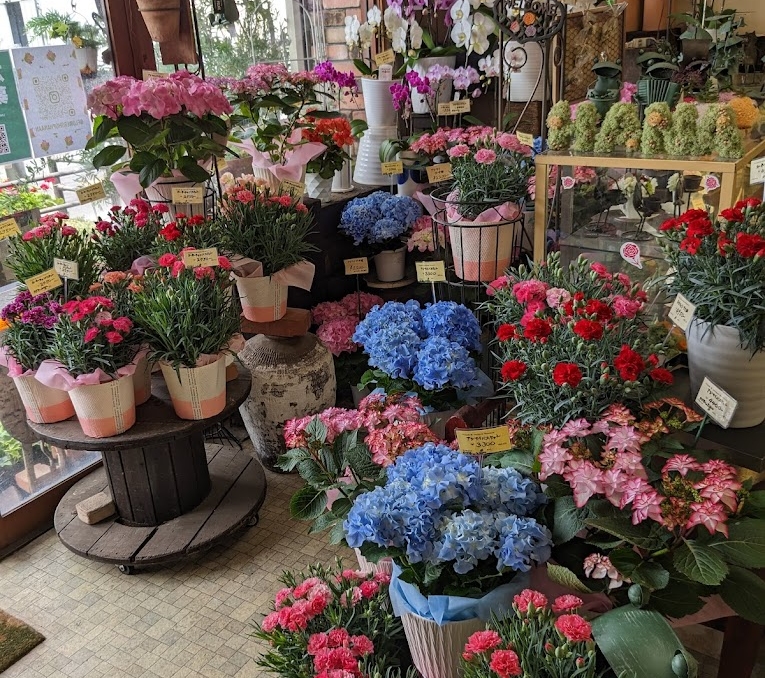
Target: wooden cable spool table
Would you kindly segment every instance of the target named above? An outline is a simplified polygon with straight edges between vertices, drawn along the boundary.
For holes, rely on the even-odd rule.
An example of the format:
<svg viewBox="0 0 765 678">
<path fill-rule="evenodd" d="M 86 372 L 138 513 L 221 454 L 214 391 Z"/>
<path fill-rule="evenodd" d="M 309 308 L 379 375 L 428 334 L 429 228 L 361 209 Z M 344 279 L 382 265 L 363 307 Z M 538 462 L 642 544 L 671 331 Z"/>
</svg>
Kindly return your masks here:
<svg viewBox="0 0 765 678">
<path fill-rule="evenodd" d="M 249 395 L 251 387 L 250 373 L 240 369 L 238 378 L 227 383 L 226 407 L 215 417 L 194 421 L 180 419 L 175 415 L 163 378 L 153 379 L 151 399 L 137 408 L 136 424 L 123 434 L 109 438 L 95 439 L 84 435 L 75 419 L 53 424 L 28 424 L 42 440 L 66 449 L 101 451 L 105 465 L 73 486 L 57 506 L 54 522 L 56 532 L 67 548 L 86 558 L 116 564 L 124 573 L 133 573 L 136 566 L 173 562 L 209 547 L 246 524 L 255 524 L 266 493 L 266 480 L 262 467 L 248 452 L 221 446 L 216 450 L 206 451 L 204 433 L 210 426 L 231 416 Z M 101 491 L 110 491 L 118 514 L 93 526 L 77 519 L 76 504 Z"/>
</svg>

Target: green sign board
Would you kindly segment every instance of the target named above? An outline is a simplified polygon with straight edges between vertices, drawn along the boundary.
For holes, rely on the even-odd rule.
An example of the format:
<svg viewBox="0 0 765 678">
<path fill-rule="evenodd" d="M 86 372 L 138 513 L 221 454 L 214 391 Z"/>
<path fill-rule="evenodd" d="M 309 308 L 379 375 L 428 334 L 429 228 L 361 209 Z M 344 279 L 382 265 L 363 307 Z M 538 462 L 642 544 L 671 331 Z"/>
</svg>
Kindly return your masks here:
<svg viewBox="0 0 765 678">
<path fill-rule="evenodd" d="M 25 159 L 32 157 L 27 127 L 20 102 L 9 51 L 4 49 L 0 53 L 0 163 L 10 162 Z"/>
</svg>

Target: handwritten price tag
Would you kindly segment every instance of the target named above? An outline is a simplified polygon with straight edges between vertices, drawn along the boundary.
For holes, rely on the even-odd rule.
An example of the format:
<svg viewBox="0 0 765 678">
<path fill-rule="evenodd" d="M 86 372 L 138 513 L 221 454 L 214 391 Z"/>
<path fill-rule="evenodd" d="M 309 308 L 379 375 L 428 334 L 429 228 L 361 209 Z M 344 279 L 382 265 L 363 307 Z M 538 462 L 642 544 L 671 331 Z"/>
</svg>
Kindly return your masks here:
<svg viewBox="0 0 765 678">
<path fill-rule="evenodd" d="M 534 142 L 534 138 L 532 134 L 520 132 L 517 132 L 516 135 L 519 141 L 523 144 L 527 146 L 532 147 Z"/>
<path fill-rule="evenodd" d="M 750 184 L 765 183 L 765 157 L 763 157 L 752 161 L 750 167 L 750 176 L 749 180 Z"/>
<path fill-rule="evenodd" d="M 442 163 L 440 164 L 434 165 L 427 167 L 427 175 L 430 183 L 438 183 L 452 178 L 452 168 L 451 163 Z"/>
<path fill-rule="evenodd" d="M 388 162 L 381 163 L 381 173 L 384 175 L 397 175 L 403 173 L 403 161 L 392 161 Z"/>
<path fill-rule="evenodd" d="M 507 426 L 499 426 L 497 427 L 478 429 L 456 429 L 456 435 L 460 451 L 469 454 L 474 454 L 479 455 L 497 453 L 507 451 L 511 449 L 511 443 Z"/>
<path fill-rule="evenodd" d="M 21 233 L 20 227 L 14 218 L 8 218 L 0 221 L 0 240 L 16 235 Z"/>
<path fill-rule="evenodd" d="M 78 262 L 74 261 L 57 258 L 54 258 L 54 264 L 53 268 L 60 277 L 72 280 L 79 280 L 79 267 Z"/>
<path fill-rule="evenodd" d="M 94 202 L 99 200 L 103 200 L 107 198 L 102 182 L 97 183 L 77 190 L 76 193 L 79 203 L 82 205 Z"/>
<path fill-rule="evenodd" d="M 142 74 L 142 79 L 147 80 L 155 78 L 163 78 L 166 74 L 159 71 L 143 69 Z"/>
<path fill-rule="evenodd" d="M 183 255 L 183 259 L 184 263 L 187 268 L 206 267 L 213 267 L 219 265 L 217 248 L 208 248 L 186 251 Z"/>
<path fill-rule="evenodd" d="M 360 275 L 369 273 L 368 257 L 357 257 L 359 258 L 344 259 L 345 273 L 347 275 Z"/>
<path fill-rule="evenodd" d="M 42 273 L 28 278 L 25 282 L 29 292 L 34 296 L 47 292 L 62 286 L 64 284 L 55 269 L 52 268 Z"/>
<path fill-rule="evenodd" d="M 728 428 L 737 407 L 738 403 L 733 397 L 721 388 L 705 377 L 700 388 L 695 400 L 696 404 L 708 414 L 710 418 L 723 428 Z"/>
<path fill-rule="evenodd" d="M 670 321 L 683 331 L 686 332 L 695 313 L 696 306 L 689 301 L 684 295 L 678 294 L 675 299 L 668 315 Z"/>
<path fill-rule="evenodd" d="M 442 282 L 446 282 L 445 266 L 443 261 L 437 261 L 433 262 L 425 261 L 416 262 L 417 281 L 423 283 Z"/>
<path fill-rule="evenodd" d="M 384 64 L 379 66 L 378 71 L 378 80 L 383 81 L 391 81 L 393 77 L 393 64 Z"/>
<path fill-rule="evenodd" d="M 173 204 L 179 205 L 204 204 L 204 188 L 200 186 L 198 187 L 172 187 L 171 200 Z"/>
<path fill-rule="evenodd" d="M 291 195 L 295 197 L 301 197 L 305 192 L 305 184 L 301 182 L 286 179 L 281 182 L 280 186 L 280 190 L 284 193 Z"/>
<path fill-rule="evenodd" d="M 394 63 L 395 59 L 395 54 L 393 49 L 389 49 L 379 53 L 375 57 L 375 61 L 378 66 Z"/>
</svg>

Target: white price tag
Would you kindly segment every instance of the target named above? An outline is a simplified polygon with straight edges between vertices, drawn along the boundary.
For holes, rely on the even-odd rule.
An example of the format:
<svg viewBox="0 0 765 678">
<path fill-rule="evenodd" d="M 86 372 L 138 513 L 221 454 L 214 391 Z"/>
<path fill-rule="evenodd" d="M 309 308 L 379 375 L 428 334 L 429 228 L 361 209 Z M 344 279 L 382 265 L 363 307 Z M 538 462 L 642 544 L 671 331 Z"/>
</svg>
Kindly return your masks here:
<svg viewBox="0 0 765 678">
<path fill-rule="evenodd" d="M 74 261 L 57 258 L 54 258 L 54 269 L 61 278 L 72 280 L 79 280 L 79 267 L 78 262 Z"/>
<path fill-rule="evenodd" d="M 728 428 L 737 407 L 738 403 L 732 396 L 705 377 L 700 388 L 695 400 L 696 404 L 707 413 L 710 418 L 723 428 Z"/>
<path fill-rule="evenodd" d="M 765 183 L 765 157 L 763 157 L 752 161 L 750 167 L 750 179 L 749 177 L 750 184 L 761 183 Z"/>
<path fill-rule="evenodd" d="M 673 303 L 668 316 L 671 322 L 675 324 L 677 327 L 686 332 L 696 310 L 696 306 L 689 301 L 684 295 L 678 294 Z"/>
</svg>

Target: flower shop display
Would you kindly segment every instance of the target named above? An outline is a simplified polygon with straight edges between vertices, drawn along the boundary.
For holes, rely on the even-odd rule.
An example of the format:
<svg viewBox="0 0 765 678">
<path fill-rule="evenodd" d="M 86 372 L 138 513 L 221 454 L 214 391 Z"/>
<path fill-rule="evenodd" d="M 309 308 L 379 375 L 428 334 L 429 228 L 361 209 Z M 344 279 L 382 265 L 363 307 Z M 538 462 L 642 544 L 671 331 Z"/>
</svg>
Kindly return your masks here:
<svg viewBox="0 0 765 678">
<path fill-rule="evenodd" d="M 0 318 L 8 325 L 2 336 L 2 348 L 0 354 L 0 363 L 7 367 L 20 396 L 29 420 L 38 423 L 54 423 L 74 416 L 74 408 L 67 392 L 49 387 L 35 379 L 36 373 L 43 361 L 52 359 L 53 329 L 64 308 L 48 294 L 33 296 L 25 290 L 18 293 L 12 302 L 0 310 Z"/>
<path fill-rule="evenodd" d="M 55 258 L 78 262 L 79 280 L 67 280 L 67 291 L 70 298 L 86 296 L 91 285 L 96 282 L 99 270 L 96 251 L 91 245 L 89 235 L 66 223 L 69 215 L 58 212 L 41 217 L 39 225 L 21 235 L 12 236 L 9 241 L 9 256 L 6 263 L 20 282 L 53 268 Z M 59 288 L 55 294 L 63 296 L 63 288 Z"/>
<path fill-rule="evenodd" d="M 406 248 L 404 244 L 405 238 L 415 222 L 422 214 L 422 207 L 418 202 L 407 196 L 393 196 L 383 191 L 377 191 L 369 195 L 354 199 L 347 204 L 342 213 L 339 228 L 344 233 L 353 239 L 355 245 L 366 245 L 374 257 L 376 271 L 379 281 L 392 282 L 403 279 L 405 274 Z"/>
<path fill-rule="evenodd" d="M 658 185 L 657 178 L 643 175 L 639 176 L 631 172 L 627 172 L 616 181 L 617 188 L 621 191 L 625 201 L 620 207 L 626 219 L 633 220 L 640 220 L 641 216 L 636 207 L 635 203 L 642 204 L 642 200 L 644 196 L 650 196 L 654 194 Z M 639 190 L 638 200 L 636 196 Z"/>
<path fill-rule="evenodd" d="M 455 409 L 485 382 L 473 356 L 481 350 L 481 332 L 478 322 L 469 309 L 454 302 L 438 302 L 421 308 L 418 302 L 411 300 L 405 303 L 390 302 L 372 310 L 358 326 L 352 339 L 361 345 L 368 356 L 370 369 L 362 377 L 361 386 L 374 385 L 389 394 L 416 392 L 424 405 L 436 411 L 444 423 L 450 413 Z"/>
<path fill-rule="evenodd" d="M 120 76 L 94 88 L 88 95 L 88 105 L 95 118 L 92 137 L 86 147 L 93 150 L 103 143 L 124 140 L 133 152 L 129 161 L 117 165 L 128 151 L 126 146 L 112 143 L 102 148 L 93 159 L 94 168 L 114 166 L 113 181 L 124 201 L 129 202 L 143 187 L 150 202 L 167 204 L 172 209 L 172 188 L 192 186 L 207 181 L 212 173 L 212 159 L 224 157 L 228 127 L 222 116 L 231 114 L 233 110 L 223 93 L 214 85 L 187 71 L 178 71 L 162 77 L 138 80 L 128 76 Z"/>
<path fill-rule="evenodd" d="M 765 391 L 762 386 L 765 375 L 765 335 L 762 322 L 765 305 L 765 289 L 763 285 L 765 245 L 765 208 L 759 199 L 750 198 L 721 211 L 714 223 L 705 211 L 693 209 L 663 223 L 660 228 L 662 236 L 660 241 L 674 272 L 665 279 L 670 294 L 682 294 L 697 307 L 688 330 L 688 358 L 693 399 L 705 376 L 731 394 L 739 403 L 730 425 L 737 428 L 755 426 L 765 420 Z"/>
<path fill-rule="evenodd" d="M 52 329 L 50 353 L 52 357 L 41 363 L 34 377 L 43 384 L 68 393 L 84 435 L 95 438 L 104 438 L 120 434 L 131 428 L 135 422 L 135 402 L 132 376 L 136 368 L 137 347 L 130 337 L 134 323 L 129 317 L 113 315 L 114 303 L 104 296 L 92 296 L 66 302 Z"/>
<path fill-rule="evenodd" d="M 163 204 L 152 205 L 145 200 L 133 199 L 126 208 L 115 206 L 110 209 L 107 219 L 97 221 L 92 237 L 100 260 L 108 271 L 129 271 L 135 260 L 152 252 L 156 240 L 164 226 L 163 215 L 169 211 L 167 206 Z M 169 234 L 171 229 L 166 229 L 164 233 Z"/>
<path fill-rule="evenodd" d="M 572 234 L 583 228 L 586 236 L 596 236 L 602 231 L 604 218 L 599 217 L 596 224 L 592 224 L 593 218 L 597 215 L 603 215 L 612 207 L 619 203 L 621 196 L 620 191 L 615 189 L 613 180 L 608 177 L 605 171 L 599 171 L 590 167 L 574 166 L 573 171 L 573 177 L 574 184 L 572 188 L 573 195 L 571 216 L 572 224 Z M 550 177 L 550 191 L 555 191 L 557 184 L 557 174 Z"/>
<path fill-rule="evenodd" d="M 293 678 L 312 676 L 331 678 L 339 675 L 400 678 L 405 646 L 401 623 L 392 613 L 388 593 L 390 575 L 383 573 L 367 574 L 349 569 L 342 569 L 339 564 L 334 568 L 313 566 L 305 573 L 285 572 L 280 581 L 285 585 L 277 592 L 272 611 L 257 625 L 254 636 L 268 643 L 269 648 L 258 660 L 259 665 L 278 675 Z"/>
<path fill-rule="evenodd" d="M 571 142 L 574 132 L 574 127 L 571 120 L 571 108 L 569 102 L 564 99 L 554 104 L 547 116 L 546 122 L 548 130 L 547 142 L 548 146 L 551 150 L 563 150 L 567 148 Z"/>
<path fill-rule="evenodd" d="M 218 221 L 217 233 L 222 251 L 235 258 L 234 274 L 245 318 L 257 322 L 268 322 L 280 319 L 286 312 L 287 288 L 291 285 L 310 291 L 315 268 L 305 257 L 318 250 L 309 240 L 313 227 L 313 216 L 300 200 L 289 195 L 274 194 L 251 176 L 244 176 L 226 185 L 221 200 L 221 216 Z"/>
<path fill-rule="evenodd" d="M 218 246 L 220 237 L 214 221 L 201 215 L 188 216 L 178 210 L 173 216 L 172 220 L 162 225 L 157 234 L 151 252 L 153 259 L 169 252 L 177 255 L 186 248 L 203 249 Z M 136 270 L 147 267 L 151 262 L 140 256 L 134 263 Z M 161 204 L 158 209 L 162 210 Z"/>
<path fill-rule="evenodd" d="M 561 266 L 559 253 L 553 253 L 541 264 L 514 269 L 490 284 L 485 307 L 493 317 L 496 329 L 495 353 L 501 362 L 502 391 L 514 400 L 513 415 L 523 423 L 561 426 L 569 419 L 597 416 L 614 402 L 638 403 L 674 382 L 671 372 L 659 365 L 661 342 L 655 342 L 647 332 L 645 314 L 646 293 L 623 273 L 611 274 L 602 264 L 580 257 L 567 268 Z"/>
<path fill-rule="evenodd" d="M 603 120 L 600 130 L 597 135 L 594 147 L 594 151 L 598 153 L 611 153 L 618 147 L 622 147 L 628 152 L 636 152 L 640 147 L 642 127 L 638 116 L 637 105 L 619 101 L 609 108 Z"/>
<path fill-rule="evenodd" d="M 513 594 L 525 587 L 523 574 L 549 558 L 552 541 L 549 532 L 531 516 L 547 499 L 537 484 L 511 468 L 481 468 L 479 461 L 442 445 L 428 444 L 399 456 L 387 470 L 386 484 L 356 497 L 344 523 L 346 542 L 374 562 L 381 556 L 392 556 L 395 567 L 390 593 L 395 613 L 401 616 L 416 669 L 426 678 L 455 674 L 466 638 L 483 627 L 489 612 L 509 608 Z"/>
<path fill-rule="evenodd" d="M 307 193 L 309 197 L 325 201 L 329 199 L 335 174 L 342 169 L 343 165 L 350 157 L 346 149 L 352 145 L 354 141 L 351 131 L 351 126 L 347 119 L 343 117 L 316 120 L 314 125 L 302 129 L 303 138 L 310 142 L 323 144 L 326 148 L 321 154 L 307 163 L 306 183 Z"/>
<path fill-rule="evenodd" d="M 422 421 L 423 406 L 415 396 L 399 395 L 388 396 L 375 393 L 364 398 L 355 410 L 331 408 L 319 414 L 290 420 L 284 425 L 284 436 L 288 452 L 279 459 L 279 468 L 286 472 L 297 470 L 306 483 L 293 497 L 289 507 L 292 517 L 303 520 L 313 520 L 312 532 L 330 529 L 330 543 L 340 543 L 344 537 L 342 525 L 353 503 L 358 496 L 373 489 L 384 481 L 385 469 L 407 450 L 422 446 L 425 442 L 439 442 L 438 438 Z M 357 551 L 363 570 L 366 563 Z"/>
<path fill-rule="evenodd" d="M 140 282 L 140 290 L 134 296 L 134 313 L 143 338 L 151 347 L 150 359 L 159 362 L 176 414 L 183 419 L 205 419 L 216 415 L 224 409 L 226 402 L 226 355 L 234 350 L 231 346 L 233 338 L 239 333 L 240 324 L 238 300 L 231 294 L 229 279 L 231 264 L 225 257 L 218 257 L 218 266 L 186 267 L 182 258 L 169 252 L 159 257 L 157 268 L 148 270 Z"/>
<path fill-rule="evenodd" d="M 412 231 L 406 243 L 407 249 L 410 252 L 417 251 L 421 253 L 436 251 L 436 242 L 434 234 L 437 234 L 438 242 L 438 248 L 443 249 L 446 244 L 447 232 L 443 225 L 434 223 L 432 217 L 428 215 L 424 215 L 415 221 L 412 227 Z"/>
</svg>

